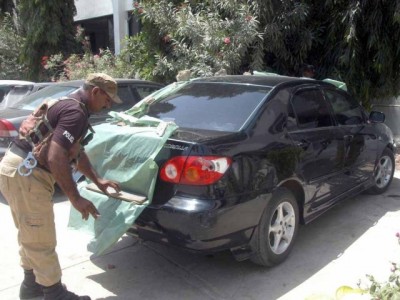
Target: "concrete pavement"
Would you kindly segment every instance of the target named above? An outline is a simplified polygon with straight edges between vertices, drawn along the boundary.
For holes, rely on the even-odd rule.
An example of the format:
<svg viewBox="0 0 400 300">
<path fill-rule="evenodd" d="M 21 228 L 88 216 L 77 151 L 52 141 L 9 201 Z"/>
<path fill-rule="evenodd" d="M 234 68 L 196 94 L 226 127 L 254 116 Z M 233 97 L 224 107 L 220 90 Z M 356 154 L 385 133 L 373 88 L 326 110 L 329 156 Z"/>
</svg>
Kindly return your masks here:
<svg viewBox="0 0 400 300">
<path fill-rule="evenodd" d="M 392 185 L 384 195 L 377 196 L 361 195 L 343 202 L 310 224 L 301 227 L 298 239 L 291 255 L 283 264 L 270 269 L 257 266 L 249 262 L 236 262 L 228 252 L 210 256 L 202 256 L 149 242 L 142 243 L 131 237 L 125 236 L 107 253 L 99 257 L 94 257 L 85 249 L 89 238 L 83 233 L 67 229 L 70 204 L 62 195 L 55 196 L 55 208 L 58 243 L 57 250 L 63 271 L 63 281 L 71 291 L 81 294 L 88 294 L 94 299 L 189 299 L 193 300 L 216 299 L 233 299 L 300 300 L 312 295 L 323 294 L 333 297 L 336 289 L 344 284 L 356 287 L 357 281 L 365 279 L 365 274 L 371 274 L 381 280 L 386 280 L 389 275 L 392 261 L 400 262 L 400 247 L 395 236 L 396 232 L 400 231 L 400 173 L 396 172 Z M 18 248 L 16 240 L 16 233 L 8 206 L 3 199 L 0 199 L 0 218 L 1 222 L 0 237 L 1 244 L 0 277 L 0 300 L 18 299 L 19 286 L 22 279 L 22 272 L 19 266 Z"/>
</svg>

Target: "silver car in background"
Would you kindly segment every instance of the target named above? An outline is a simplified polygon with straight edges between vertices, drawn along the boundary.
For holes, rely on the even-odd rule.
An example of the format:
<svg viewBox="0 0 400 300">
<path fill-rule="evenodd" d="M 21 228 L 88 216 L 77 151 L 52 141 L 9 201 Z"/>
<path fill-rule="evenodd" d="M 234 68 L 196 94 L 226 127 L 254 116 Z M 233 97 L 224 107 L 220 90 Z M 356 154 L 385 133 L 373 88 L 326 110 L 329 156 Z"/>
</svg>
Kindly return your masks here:
<svg viewBox="0 0 400 300">
<path fill-rule="evenodd" d="M 21 123 L 38 106 L 47 99 L 57 99 L 70 94 L 80 88 L 84 81 L 82 80 L 76 80 L 67 82 L 55 83 L 25 97 L 17 102 L 11 103 L 6 107 L 0 107 L 0 158 L 4 155 L 10 144 L 13 139 L 18 136 L 18 131 Z M 123 111 L 130 108 L 139 101 L 156 90 L 160 89 L 163 85 L 155 82 L 132 79 L 116 79 L 118 86 L 118 94 L 123 102 L 122 104 L 116 104 L 109 110 L 104 110 L 100 113 L 92 114 L 90 120 L 91 124 L 97 124 L 103 122 L 108 116 L 108 111 Z"/>
</svg>

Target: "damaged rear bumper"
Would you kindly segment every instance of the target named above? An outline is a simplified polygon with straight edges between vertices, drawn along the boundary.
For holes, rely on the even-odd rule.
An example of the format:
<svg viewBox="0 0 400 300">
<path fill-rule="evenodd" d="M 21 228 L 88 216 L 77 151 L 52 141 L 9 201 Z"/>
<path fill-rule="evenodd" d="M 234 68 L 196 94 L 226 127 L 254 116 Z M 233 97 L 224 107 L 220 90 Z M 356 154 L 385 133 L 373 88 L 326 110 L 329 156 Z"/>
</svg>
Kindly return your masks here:
<svg viewBox="0 0 400 300">
<path fill-rule="evenodd" d="M 197 252 L 209 253 L 221 251 L 229 249 L 232 250 L 245 247 L 249 243 L 255 228 L 258 224 L 268 199 L 265 195 L 251 200 L 231 205 L 218 205 L 216 201 L 212 200 L 207 200 L 193 199 L 182 197 L 173 197 L 167 204 L 160 206 L 149 206 L 145 209 L 132 227 L 128 230 L 128 234 L 134 235 L 140 239 L 169 244 Z M 228 201 L 218 201 L 218 203 L 228 203 Z"/>
</svg>

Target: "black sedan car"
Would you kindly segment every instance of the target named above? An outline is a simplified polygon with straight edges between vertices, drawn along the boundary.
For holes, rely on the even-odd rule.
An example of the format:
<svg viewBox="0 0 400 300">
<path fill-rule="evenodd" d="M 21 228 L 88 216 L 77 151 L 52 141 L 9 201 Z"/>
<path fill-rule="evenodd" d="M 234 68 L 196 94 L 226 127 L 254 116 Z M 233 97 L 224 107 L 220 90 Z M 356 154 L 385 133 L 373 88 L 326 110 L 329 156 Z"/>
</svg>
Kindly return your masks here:
<svg viewBox="0 0 400 300">
<path fill-rule="evenodd" d="M 27 116 L 46 99 L 57 99 L 67 95 L 77 90 L 83 84 L 84 80 L 77 80 L 65 82 L 55 83 L 27 96 L 20 100 L 14 103 L 10 103 L 7 107 L 0 107 L 0 157 L 3 157 L 11 141 L 17 136 L 20 125 Z M 117 111 L 121 111 L 126 110 L 151 93 L 163 87 L 163 85 L 158 83 L 148 81 L 131 79 L 116 79 L 118 86 L 118 94 L 123 103 L 113 105 L 112 110 Z M 92 114 L 90 120 L 91 124 L 96 124 L 102 122 L 107 118 L 109 110 L 105 110 L 96 114 Z"/>
<path fill-rule="evenodd" d="M 394 172 L 393 138 L 390 130 L 384 123 L 384 114 L 374 111 L 368 114 L 348 93 L 328 83 L 311 79 L 276 76 L 225 76 L 197 79 L 178 84 L 169 91 L 158 93 L 149 105 L 146 114 L 163 120 L 174 121 L 179 127 L 167 141 L 156 158 L 159 172 L 152 202 L 142 213 L 128 232 L 143 239 L 169 244 L 204 253 L 216 252 L 229 249 L 238 260 L 250 259 L 258 264 L 271 266 L 282 262 L 292 250 L 300 224 L 308 223 L 340 201 L 365 191 L 376 194 L 383 193 L 390 185 Z"/>
</svg>

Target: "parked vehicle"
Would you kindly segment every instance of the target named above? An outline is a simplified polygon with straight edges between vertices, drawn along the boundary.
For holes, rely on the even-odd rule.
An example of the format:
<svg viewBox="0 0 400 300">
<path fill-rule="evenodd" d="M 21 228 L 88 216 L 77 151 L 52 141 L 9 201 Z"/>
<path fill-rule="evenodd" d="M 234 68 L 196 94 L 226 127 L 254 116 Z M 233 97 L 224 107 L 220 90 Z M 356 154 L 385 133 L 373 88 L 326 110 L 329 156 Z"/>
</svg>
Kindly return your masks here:
<svg viewBox="0 0 400 300">
<path fill-rule="evenodd" d="M 8 90 L 8 92 L 5 96 L 3 100 L 0 104 L 0 110 L 12 105 L 16 105 L 16 103 L 28 95 L 40 90 L 50 85 L 55 84 L 52 82 L 44 82 L 36 83 L 32 82 L 28 82 L 25 84 L 21 84 L 11 85 L 7 86 Z M 0 87 L 1 85 L 1 80 L 0 82 Z"/>
<path fill-rule="evenodd" d="M 0 102 L 2 102 L 5 97 L 9 92 L 12 89 L 16 86 L 23 86 L 28 87 L 33 85 L 35 83 L 30 81 L 14 80 L 0 80 Z"/>
<path fill-rule="evenodd" d="M 11 141 L 18 135 L 18 131 L 21 123 L 31 112 L 45 100 L 51 98 L 56 99 L 67 95 L 77 90 L 83 84 L 83 80 L 78 80 L 59 83 L 56 83 L 37 92 L 29 95 L 3 109 L 0 109 L 0 158 L 4 155 Z M 118 95 L 124 103 L 113 105 L 112 110 L 119 111 L 126 110 L 143 98 L 149 94 L 164 86 L 154 82 L 131 79 L 116 79 L 118 86 Z M 90 121 L 93 125 L 103 121 L 107 118 L 108 110 L 104 110 L 100 113 L 92 114 Z"/>
<path fill-rule="evenodd" d="M 152 202 L 142 213 L 128 232 L 142 239 L 170 244 L 202 253 L 211 253 L 229 249 L 238 260 L 250 259 L 259 265 L 270 266 L 278 264 L 285 260 L 293 248 L 300 224 L 309 223 L 340 201 L 366 191 L 376 194 L 384 193 L 392 181 L 395 163 L 393 151 L 394 147 L 392 132 L 384 123 L 384 114 L 373 111 L 369 114 L 346 92 L 328 83 L 316 80 L 278 76 L 225 76 L 197 79 L 179 84 L 171 92 L 159 93 L 149 105 L 147 115 L 161 119 L 175 122 L 179 127 L 168 140 L 156 158 L 159 172 Z"/>
</svg>

